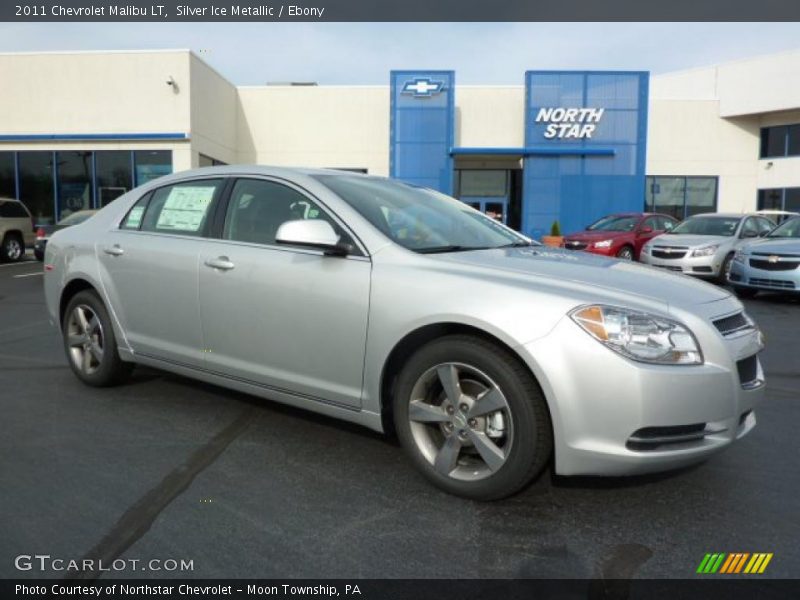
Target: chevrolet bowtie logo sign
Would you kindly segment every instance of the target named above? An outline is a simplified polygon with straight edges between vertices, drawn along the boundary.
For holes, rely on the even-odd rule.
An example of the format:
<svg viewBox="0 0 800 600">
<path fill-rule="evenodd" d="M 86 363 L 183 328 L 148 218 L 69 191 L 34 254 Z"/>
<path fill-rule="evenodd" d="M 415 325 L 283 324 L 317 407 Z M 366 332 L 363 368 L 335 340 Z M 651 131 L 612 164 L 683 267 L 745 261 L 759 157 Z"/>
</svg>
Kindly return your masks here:
<svg viewBox="0 0 800 600">
<path fill-rule="evenodd" d="M 415 78 L 404 83 L 402 90 L 402 94 L 410 94 L 416 97 L 430 97 L 443 91 L 444 87 L 444 81 L 436 81 L 429 78 Z"/>
<path fill-rule="evenodd" d="M 773 255 L 772 255 L 768 257 L 768 262 L 772 264 L 775 264 L 779 262 L 779 256 Z"/>
</svg>

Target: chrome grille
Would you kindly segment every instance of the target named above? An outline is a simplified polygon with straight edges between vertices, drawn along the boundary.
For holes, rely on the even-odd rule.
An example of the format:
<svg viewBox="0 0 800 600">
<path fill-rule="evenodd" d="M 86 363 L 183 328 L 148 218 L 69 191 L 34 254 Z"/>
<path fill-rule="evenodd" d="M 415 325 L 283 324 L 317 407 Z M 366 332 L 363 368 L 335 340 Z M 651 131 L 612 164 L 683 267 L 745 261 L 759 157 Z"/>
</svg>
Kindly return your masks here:
<svg viewBox="0 0 800 600">
<path fill-rule="evenodd" d="M 574 240 L 565 240 L 565 248 L 573 250 L 581 250 L 585 249 L 588 245 L 588 243 L 580 241 Z"/>
<path fill-rule="evenodd" d="M 792 290 L 796 287 L 794 281 L 762 278 L 750 278 L 749 281 L 750 285 L 766 287 L 777 289 L 787 289 Z"/>
<path fill-rule="evenodd" d="M 750 266 L 758 269 L 770 271 L 788 271 L 796 269 L 800 265 L 800 261 L 793 261 L 785 257 L 775 257 L 775 259 L 762 259 L 750 258 Z"/>
<path fill-rule="evenodd" d="M 651 255 L 654 257 L 664 259 L 676 259 L 683 258 L 689 249 L 685 247 L 676 247 L 654 246 L 651 251 Z"/>
</svg>

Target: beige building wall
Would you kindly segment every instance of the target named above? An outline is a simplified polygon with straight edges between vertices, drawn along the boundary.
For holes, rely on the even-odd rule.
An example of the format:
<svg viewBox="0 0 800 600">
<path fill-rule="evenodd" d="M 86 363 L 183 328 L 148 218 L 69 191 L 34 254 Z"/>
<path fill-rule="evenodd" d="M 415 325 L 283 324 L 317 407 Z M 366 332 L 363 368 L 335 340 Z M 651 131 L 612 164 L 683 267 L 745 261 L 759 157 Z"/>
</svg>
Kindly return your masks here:
<svg viewBox="0 0 800 600">
<path fill-rule="evenodd" d="M 192 167 L 199 166 L 199 155 L 203 154 L 211 158 L 230 164 L 238 162 L 237 132 L 239 116 L 239 105 L 237 88 L 216 71 L 192 53 L 190 59 L 190 83 L 188 91 L 191 97 L 190 128 L 193 154 L 192 159 Z"/>
<path fill-rule="evenodd" d="M 285 86 L 238 87 L 239 108 L 237 124 L 238 162 L 285 166 L 299 166 L 341 168 L 365 168 L 371 174 L 389 176 L 389 86 Z"/>
<path fill-rule="evenodd" d="M 456 118 L 456 146 L 465 147 L 524 147 L 524 101 L 525 95 L 523 86 L 457 86 L 455 96 Z"/>
</svg>

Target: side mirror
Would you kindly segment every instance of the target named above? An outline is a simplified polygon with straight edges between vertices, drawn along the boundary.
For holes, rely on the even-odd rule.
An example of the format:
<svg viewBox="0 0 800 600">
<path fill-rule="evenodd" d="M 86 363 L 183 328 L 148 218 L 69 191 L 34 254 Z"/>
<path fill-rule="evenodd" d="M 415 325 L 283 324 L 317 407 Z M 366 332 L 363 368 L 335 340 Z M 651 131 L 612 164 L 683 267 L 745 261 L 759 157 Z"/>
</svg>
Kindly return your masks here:
<svg viewBox="0 0 800 600">
<path fill-rule="evenodd" d="M 338 235 L 327 221 L 316 219 L 309 220 L 294 220 L 285 222 L 277 229 L 276 238 L 276 244 L 294 245 L 323 250 L 326 254 L 338 256 L 345 256 L 352 252 L 352 245 L 341 243 Z"/>
<path fill-rule="evenodd" d="M 653 228 L 648 226 L 640 229 L 640 234 L 649 234 L 653 232 Z"/>
<path fill-rule="evenodd" d="M 760 232 L 759 231 L 758 237 L 766 237 L 770 232 L 770 230 L 764 230 Z"/>
<path fill-rule="evenodd" d="M 742 231 L 742 238 L 745 239 L 753 238 L 758 237 L 758 233 L 752 230 Z"/>
</svg>

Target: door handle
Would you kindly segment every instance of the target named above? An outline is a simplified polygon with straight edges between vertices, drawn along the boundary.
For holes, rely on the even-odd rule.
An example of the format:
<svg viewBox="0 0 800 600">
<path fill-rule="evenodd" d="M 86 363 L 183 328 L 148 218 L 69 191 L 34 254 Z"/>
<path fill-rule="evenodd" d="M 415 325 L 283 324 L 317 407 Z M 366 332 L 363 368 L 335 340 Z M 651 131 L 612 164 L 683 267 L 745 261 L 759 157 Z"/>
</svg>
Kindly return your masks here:
<svg viewBox="0 0 800 600">
<path fill-rule="evenodd" d="M 229 258 L 225 256 L 221 256 L 214 259 L 209 259 L 204 262 L 205 266 L 216 269 L 225 271 L 233 269 L 235 266 L 233 262 L 231 262 Z"/>
<path fill-rule="evenodd" d="M 113 256 L 120 256 L 124 254 L 124 250 L 117 244 L 116 244 L 111 247 L 106 247 L 103 251 L 107 254 Z"/>
</svg>

